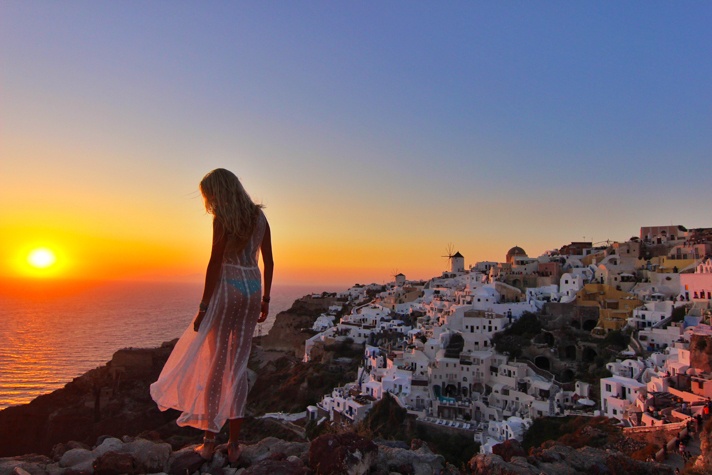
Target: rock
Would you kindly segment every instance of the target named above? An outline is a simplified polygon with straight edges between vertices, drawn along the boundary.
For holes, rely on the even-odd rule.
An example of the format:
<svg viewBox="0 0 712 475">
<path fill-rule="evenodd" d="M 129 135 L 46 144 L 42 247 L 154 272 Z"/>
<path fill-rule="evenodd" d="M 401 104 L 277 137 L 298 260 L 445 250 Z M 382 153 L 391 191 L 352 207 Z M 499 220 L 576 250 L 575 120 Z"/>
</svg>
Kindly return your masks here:
<svg viewBox="0 0 712 475">
<path fill-rule="evenodd" d="M 154 473 L 163 472 L 168 470 L 168 462 L 172 452 L 171 444 L 163 443 L 156 443 L 143 439 L 137 439 L 124 445 L 122 450 L 131 454 L 139 464 L 142 470 L 148 473 Z"/>
<path fill-rule="evenodd" d="M 14 474 L 12 475 L 31 475 L 30 472 L 29 472 L 18 466 L 19 467 L 15 467 L 12 473 Z"/>
<path fill-rule="evenodd" d="M 335 475 L 339 474 L 360 475 L 366 474 L 371 465 L 375 462 L 378 455 L 378 447 L 371 441 L 352 433 L 344 433 L 342 434 L 328 434 L 320 436 L 313 441 L 309 450 L 309 464 L 317 475 Z"/>
<path fill-rule="evenodd" d="M 63 454 L 59 461 L 60 467 L 71 468 L 78 471 L 93 471 L 93 462 L 98 456 L 89 450 L 81 448 L 77 448 L 69 450 Z"/>
<path fill-rule="evenodd" d="M 51 463 L 53 464 L 48 464 L 45 468 L 47 475 L 60 475 L 64 474 L 65 470 L 65 469 L 59 466 L 59 463 Z"/>
<path fill-rule="evenodd" d="M 419 449 L 425 445 L 426 446 L 427 446 L 425 442 L 423 440 L 415 438 L 411 440 L 410 450 L 414 451 Z"/>
<path fill-rule="evenodd" d="M 691 337 L 689 346 L 690 352 L 690 366 L 697 369 L 702 372 L 707 373 L 712 372 L 712 335 L 693 334 Z"/>
<path fill-rule="evenodd" d="M 244 470 L 241 475 L 306 475 L 311 471 L 301 463 L 293 462 L 286 460 L 264 460 Z"/>
<path fill-rule="evenodd" d="M 89 446 L 83 443 L 75 441 L 68 441 L 70 442 L 56 444 L 52 449 L 50 453 L 51 458 L 55 461 L 59 461 L 64 453 L 65 453 L 69 450 L 79 448 L 90 450 Z"/>
<path fill-rule="evenodd" d="M 500 455 L 493 454 L 489 455 L 478 454 L 467 463 L 472 474 L 513 475 L 537 474 L 560 475 L 576 473 L 607 474 L 645 474 L 666 475 L 674 473 L 670 466 L 639 461 L 630 458 L 619 452 L 609 451 L 588 447 L 577 449 L 567 446 L 555 444 L 539 453 L 527 457 L 512 455 L 509 462 L 505 461 Z"/>
<path fill-rule="evenodd" d="M 225 453 L 221 451 L 216 450 L 211 461 L 209 463 L 210 470 L 209 468 L 210 473 L 217 473 L 222 474 L 222 468 L 227 464 L 227 458 Z"/>
<path fill-rule="evenodd" d="M 293 455 L 299 457 L 309 450 L 309 443 L 293 442 L 288 442 L 272 437 L 268 437 L 252 445 L 241 446 L 242 452 L 240 459 L 247 465 L 252 465 L 263 460 L 270 459 L 275 459 L 275 457 L 287 458 Z"/>
<path fill-rule="evenodd" d="M 193 446 L 189 446 L 173 453 L 170 457 L 168 463 L 168 473 L 174 475 L 185 475 L 186 472 L 191 474 L 200 469 L 200 467 L 206 462 L 200 455 L 196 453 Z"/>
<path fill-rule="evenodd" d="M 492 448 L 492 453 L 501 456 L 505 462 L 509 462 L 513 456 L 520 456 L 524 457 L 527 455 L 519 442 L 515 439 L 510 439 L 498 444 L 494 445 Z"/>
<path fill-rule="evenodd" d="M 405 450 L 412 448 L 412 443 L 410 445 L 403 441 L 397 440 L 387 440 L 375 439 L 373 442 L 380 447 L 382 446 L 396 448 L 407 449 Z M 412 440 L 417 440 L 416 438 Z"/>
<path fill-rule="evenodd" d="M 129 453 L 108 452 L 95 459 L 93 466 L 95 475 L 118 475 L 125 474 L 132 475 L 140 473 L 145 473 L 141 469 L 136 459 Z"/>
<path fill-rule="evenodd" d="M 376 465 L 382 471 L 392 471 L 400 473 L 403 475 L 429 475 L 435 473 L 439 473 L 445 467 L 445 461 L 443 456 L 435 454 L 422 447 L 417 451 L 413 451 L 397 447 L 386 446 L 378 444 L 378 453 Z"/>
<path fill-rule="evenodd" d="M 124 444 L 121 440 L 113 437 L 109 437 L 103 439 L 100 445 L 98 445 L 93 451 L 98 457 L 108 452 L 120 452 L 123 450 Z"/>
<path fill-rule="evenodd" d="M 70 468 L 71 469 L 67 469 L 61 474 L 64 475 L 93 475 L 93 469 L 85 470 L 77 470 Z"/>
<path fill-rule="evenodd" d="M 700 432 L 700 447 L 701 453 L 694 462 L 694 469 L 704 473 L 712 473 L 712 432 L 710 432 L 711 427 L 706 424 L 706 429 Z"/>
<path fill-rule="evenodd" d="M 468 462 L 468 467 L 473 475 L 535 475 L 541 473 L 549 473 L 542 470 L 537 470 L 532 465 L 532 469 L 510 464 L 504 461 L 500 455 L 489 455 L 478 454 Z"/>
<path fill-rule="evenodd" d="M 0 459 L 0 475 L 12 475 L 16 470 L 20 469 L 32 475 L 45 475 L 46 471 L 45 467 L 53 461 L 44 455 L 29 454 L 29 455 Z"/>
<path fill-rule="evenodd" d="M 149 385 L 155 381 L 172 349 L 170 345 L 148 350 L 144 349 L 120 350 L 108 365 L 91 370 L 52 393 L 40 396 L 28 404 L 10 407 L 0 411 L 0 456 L 13 456 L 26 453 L 50 453 L 56 445 L 70 440 L 92 443 L 100 436 L 109 435 L 137 434 L 143 431 L 156 429 L 175 419 L 176 411 L 160 412 L 150 397 Z M 110 392 L 110 399 L 96 407 L 97 395 L 101 391 Z M 60 448 L 54 452 L 59 459 L 67 449 Z M 17 431 L 16 427 L 22 427 L 23 431 Z"/>
<path fill-rule="evenodd" d="M 268 350 L 284 351 L 292 354 L 299 358 L 303 357 L 304 353 L 305 341 L 313 335 L 309 332 L 301 330 L 311 328 L 320 314 L 327 311 L 330 305 L 336 304 L 336 299 L 332 297 L 312 299 L 309 295 L 295 301 L 290 309 L 280 313 L 275 317 L 275 322 L 267 335 L 262 337 L 261 346 Z"/>
</svg>

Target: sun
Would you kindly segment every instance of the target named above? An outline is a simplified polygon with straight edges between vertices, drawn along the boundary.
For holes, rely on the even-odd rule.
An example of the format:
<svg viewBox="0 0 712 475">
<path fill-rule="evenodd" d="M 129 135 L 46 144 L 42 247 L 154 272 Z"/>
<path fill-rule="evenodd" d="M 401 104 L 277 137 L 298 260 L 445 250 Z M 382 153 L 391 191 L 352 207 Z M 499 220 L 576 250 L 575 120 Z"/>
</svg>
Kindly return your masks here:
<svg viewBox="0 0 712 475">
<path fill-rule="evenodd" d="M 33 250 L 29 253 L 27 257 L 27 261 L 29 265 L 36 269 L 47 269 L 51 268 L 55 264 L 57 260 L 56 255 L 53 251 L 47 248 L 38 248 Z"/>
</svg>

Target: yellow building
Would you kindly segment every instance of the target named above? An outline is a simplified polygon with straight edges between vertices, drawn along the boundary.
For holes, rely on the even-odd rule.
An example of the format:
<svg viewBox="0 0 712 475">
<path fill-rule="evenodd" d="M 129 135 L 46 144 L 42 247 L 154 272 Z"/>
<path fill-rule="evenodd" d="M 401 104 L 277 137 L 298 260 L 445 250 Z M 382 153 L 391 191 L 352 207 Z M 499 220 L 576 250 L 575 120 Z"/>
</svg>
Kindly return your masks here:
<svg viewBox="0 0 712 475">
<path fill-rule="evenodd" d="M 643 260 L 645 259 L 638 260 L 638 268 L 647 269 L 660 273 L 676 273 L 690 266 L 694 265 L 697 261 L 696 259 L 675 259 L 665 256 L 656 256 L 658 257 L 653 257 L 649 260 Z"/>
<path fill-rule="evenodd" d="M 637 307 L 641 306 L 643 303 L 628 292 L 620 291 L 611 286 L 603 284 L 587 284 L 577 293 L 576 300 L 576 305 L 584 307 L 597 307 L 599 310 L 599 319 L 596 328 L 591 332 L 595 336 L 605 336 L 608 332 L 622 329 L 632 315 L 633 310 Z"/>
</svg>

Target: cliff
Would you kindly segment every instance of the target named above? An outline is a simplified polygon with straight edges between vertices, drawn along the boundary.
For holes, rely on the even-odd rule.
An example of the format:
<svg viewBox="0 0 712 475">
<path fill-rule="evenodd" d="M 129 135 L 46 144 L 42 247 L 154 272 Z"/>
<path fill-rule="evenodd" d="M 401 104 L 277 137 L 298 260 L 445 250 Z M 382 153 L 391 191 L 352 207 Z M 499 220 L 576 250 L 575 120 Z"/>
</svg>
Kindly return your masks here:
<svg viewBox="0 0 712 475">
<path fill-rule="evenodd" d="M 175 343 L 171 341 L 158 348 L 117 351 L 107 365 L 94 369 L 75 379 L 59 390 L 38 397 L 28 404 L 10 407 L 0 411 L 0 457 L 33 452 L 48 454 L 55 444 L 71 440 L 81 441 L 87 443 L 95 441 L 102 434 L 118 435 L 135 434 L 165 425 L 176 418 L 176 412 L 161 413 L 152 401 L 149 394 L 149 385 L 156 380 Z"/>
<path fill-rule="evenodd" d="M 309 295 L 296 300 L 290 309 L 277 315 L 275 322 L 268 335 L 261 338 L 260 346 L 267 350 L 287 352 L 301 359 L 304 354 L 304 342 L 313 335 L 312 326 L 321 313 L 328 311 L 329 307 L 340 302 L 331 294 L 321 294 L 324 296 L 316 298 Z"/>
<path fill-rule="evenodd" d="M 124 349 L 117 351 L 106 365 L 90 371 L 68 383 L 65 387 L 37 398 L 28 404 L 10 407 L 0 411 L 0 456 L 10 456 L 28 453 L 48 454 L 56 444 L 72 440 L 89 445 L 103 435 L 118 437 L 153 431 L 177 448 L 199 438 L 197 431 L 187 428 L 180 428 L 174 423 L 179 413 L 172 411 L 160 412 L 149 395 L 149 387 L 157 378 L 176 342 L 172 341 L 151 349 Z M 311 334 L 299 331 L 303 327 L 310 328 L 317 316 L 335 302 L 335 297 L 315 298 L 307 296 L 296 301 L 289 311 L 281 313 L 269 335 L 261 339 L 267 350 L 253 346 L 253 356 L 250 366 L 257 376 L 251 392 L 247 410 L 250 415 L 281 411 L 302 411 L 335 386 L 354 379 L 359 360 L 355 358 L 350 364 L 332 365 L 313 363 L 301 363 L 304 341 Z M 260 438 L 268 434 L 291 438 L 290 432 L 264 422 L 250 419 L 246 424 L 246 432 Z M 274 352 L 275 347 L 287 353 Z"/>
</svg>

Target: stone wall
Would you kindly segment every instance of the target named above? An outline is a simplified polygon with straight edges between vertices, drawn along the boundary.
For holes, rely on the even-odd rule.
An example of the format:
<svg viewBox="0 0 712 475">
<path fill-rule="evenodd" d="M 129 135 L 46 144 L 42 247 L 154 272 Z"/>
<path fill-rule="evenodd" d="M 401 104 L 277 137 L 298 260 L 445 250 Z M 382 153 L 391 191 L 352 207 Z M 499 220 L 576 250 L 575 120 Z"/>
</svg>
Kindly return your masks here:
<svg viewBox="0 0 712 475">
<path fill-rule="evenodd" d="M 703 335 L 693 334 L 690 343 L 690 366 L 707 373 L 712 372 L 712 336 L 708 335 Z"/>
</svg>

